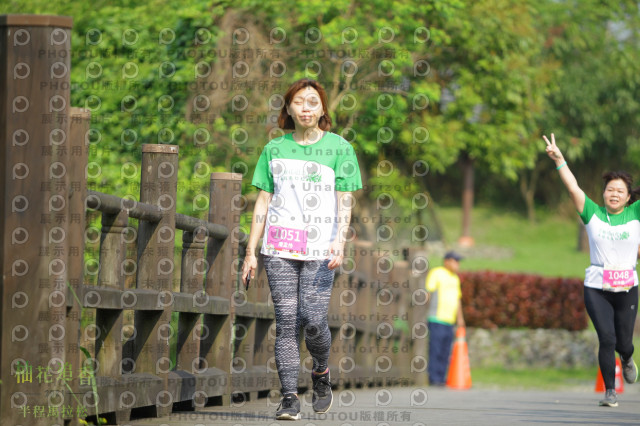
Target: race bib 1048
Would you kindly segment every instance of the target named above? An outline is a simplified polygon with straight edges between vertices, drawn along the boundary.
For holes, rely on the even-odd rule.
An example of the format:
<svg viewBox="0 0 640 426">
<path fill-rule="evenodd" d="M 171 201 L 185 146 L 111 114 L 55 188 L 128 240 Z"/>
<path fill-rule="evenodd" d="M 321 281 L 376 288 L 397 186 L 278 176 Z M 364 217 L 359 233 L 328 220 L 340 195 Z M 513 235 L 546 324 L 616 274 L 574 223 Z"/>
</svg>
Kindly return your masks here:
<svg viewBox="0 0 640 426">
<path fill-rule="evenodd" d="M 627 291 L 634 286 L 634 273 L 633 269 L 605 264 L 603 272 L 603 290 L 618 292 L 623 291 Z"/>
</svg>

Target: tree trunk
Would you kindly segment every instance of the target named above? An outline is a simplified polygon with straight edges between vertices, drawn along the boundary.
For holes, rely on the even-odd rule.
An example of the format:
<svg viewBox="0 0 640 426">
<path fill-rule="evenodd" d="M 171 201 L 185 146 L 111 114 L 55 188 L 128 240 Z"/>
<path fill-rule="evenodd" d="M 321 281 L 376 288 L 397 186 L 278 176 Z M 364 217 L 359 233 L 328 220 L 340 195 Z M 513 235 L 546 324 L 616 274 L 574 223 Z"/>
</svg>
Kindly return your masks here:
<svg viewBox="0 0 640 426">
<path fill-rule="evenodd" d="M 463 179 L 462 204 L 462 233 L 458 243 L 463 246 L 472 246 L 474 242 L 471 236 L 471 215 L 473 207 L 474 195 L 474 166 L 475 160 L 467 154 L 465 154 L 462 159 Z"/>
<path fill-rule="evenodd" d="M 536 162 L 536 164 L 528 177 L 527 174 L 527 170 L 523 171 L 520 178 L 520 191 L 525 202 L 527 213 L 527 218 L 531 224 L 535 223 L 536 218 L 534 197 L 540 172 Z"/>
</svg>

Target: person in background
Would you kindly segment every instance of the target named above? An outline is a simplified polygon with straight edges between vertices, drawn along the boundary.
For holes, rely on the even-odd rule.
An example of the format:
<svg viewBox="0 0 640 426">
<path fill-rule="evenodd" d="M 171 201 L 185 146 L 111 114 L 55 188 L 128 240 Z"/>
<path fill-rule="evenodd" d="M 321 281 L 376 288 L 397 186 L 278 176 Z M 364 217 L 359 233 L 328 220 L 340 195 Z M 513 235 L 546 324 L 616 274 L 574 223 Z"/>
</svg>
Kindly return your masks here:
<svg viewBox="0 0 640 426">
<path fill-rule="evenodd" d="M 632 178 L 627 172 L 608 172 L 603 175 L 604 185 L 603 196 L 604 206 L 600 206 L 590 199 L 579 186 L 556 143 L 553 132 L 550 140 L 544 135 L 547 155 L 552 159 L 581 219 L 585 225 L 589 240 L 590 254 L 590 266 L 585 270 L 584 293 L 585 306 L 597 332 L 599 342 L 598 359 L 605 387 L 605 398 L 599 401 L 600 406 L 618 407 L 617 396 L 615 390 L 615 352 L 619 352 L 624 378 L 627 383 L 635 383 L 638 377 L 637 367 L 632 358 L 634 347 L 632 341 L 638 302 L 638 278 L 636 270 L 637 259 L 640 242 L 640 202 L 635 201 L 638 197 L 638 189 L 632 190 Z"/>
<path fill-rule="evenodd" d="M 461 327 L 465 326 L 462 310 L 460 280 L 458 274 L 460 261 L 463 257 L 454 251 L 449 251 L 444 256 L 443 266 L 432 269 L 427 276 L 425 287 L 430 296 L 428 316 L 429 345 L 428 374 L 429 384 L 433 386 L 444 386 L 446 378 L 454 333 L 454 325 Z"/>
<path fill-rule="evenodd" d="M 278 120 L 279 128 L 290 132 L 269 142 L 261 153 L 251 183 L 260 190 L 255 206 L 242 272 L 243 281 L 254 278 L 257 265 L 257 243 L 264 232 L 261 252 L 274 306 L 276 327 L 275 359 L 283 397 L 276 413 L 277 420 L 297 420 L 301 418 L 298 394 L 298 375 L 300 367 L 298 336 L 300 327 L 304 328 L 306 346 L 313 359 L 312 381 L 313 385 L 312 405 L 315 412 L 326 413 L 332 405 L 332 394 L 328 363 L 331 341 L 331 335 L 328 323 L 328 311 L 335 271 L 342 263 L 353 202 L 352 192 L 362 188 L 361 176 L 353 147 L 339 135 L 329 132 L 332 123 L 328 112 L 326 92 L 317 81 L 304 78 L 293 83 L 284 96 L 284 104 Z"/>
</svg>

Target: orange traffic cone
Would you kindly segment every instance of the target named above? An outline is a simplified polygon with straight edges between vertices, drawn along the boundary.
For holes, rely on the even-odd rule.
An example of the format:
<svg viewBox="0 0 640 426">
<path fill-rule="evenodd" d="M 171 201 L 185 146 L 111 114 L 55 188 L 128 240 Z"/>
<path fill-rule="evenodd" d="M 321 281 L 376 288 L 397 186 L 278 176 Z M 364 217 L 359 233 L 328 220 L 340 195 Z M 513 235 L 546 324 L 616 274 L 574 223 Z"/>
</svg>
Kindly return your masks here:
<svg viewBox="0 0 640 426">
<path fill-rule="evenodd" d="M 446 386 L 456 389 L 469 389 L 472 383 L 471 381 L 470 366 L 466 338 L 466 331 L 465 327 L 458 327 L 450 361 Z"/>
<path fill-rule="evenodd" d="M 622 375 L 622 368 L 620 360 L 616 356 L 615 381 L 615 390 L 618 395 L 624 392 L 624 383 Z M 605 387 L 602 375 L 600 368 L 599 367 L 596 380 L 595 391 L 598 392 L 605 392 Z"/>
</svg>

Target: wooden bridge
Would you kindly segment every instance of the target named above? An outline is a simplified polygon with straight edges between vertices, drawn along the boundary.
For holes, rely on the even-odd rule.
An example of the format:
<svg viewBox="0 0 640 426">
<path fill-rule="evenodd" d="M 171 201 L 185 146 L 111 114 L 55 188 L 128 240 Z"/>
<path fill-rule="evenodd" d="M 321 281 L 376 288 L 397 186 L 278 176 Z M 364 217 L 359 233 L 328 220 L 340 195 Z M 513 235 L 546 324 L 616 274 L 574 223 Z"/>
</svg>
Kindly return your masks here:
<svg viewBox="0 0 640 426">
<path fill-rule="evenodd" d="M 241 174 L 211 173 L 207 221 L 176 213 L 179 146 L 143 144 L 139 201 L 108 194 L 87 187 L 90 112 L 70 106 L 70 46 L 72 18 L 54 16 L 0 15 L 0 86 L 0 127 L 3 135 L 1 196 L 2 268 L 0 361 L 1 365 L 0 416 L 3 425 L 75 424 L 100 417 L 112 425 L 138 418 L 158 418 L 180 411 L 263 397 L 280 388 L 273 355 L 275 328 L 268 287 L 263 269 L 247 291 L 239 285 L 239 271 L 247 237 L 239 229 L 239 218 L 247 203 L 241 192 Z M 396 261 L 374 252 L 372 243 L 357 241 L 349 243 L 346 261 L 336 278 L 329 317 L 333 340 L 330 359 L 333 380 L 338 388 L 392 384 L 419 384 L 425 381 L 426 354 L 425 295 L 420 272 L 426 271 L 426 257 L 418 250 L 406 250 L 406 260 Z M 311 359 L 302 342 L 301 389 L 310 385 Z M 97 246 L 98 259 L 85 258 L 86 249 Z M 175 256 L 177 237 L 182 234 L 181 255 Z M 92 226 L 91 219 L 101 214 L 101 229 Z"/>
</svg>

